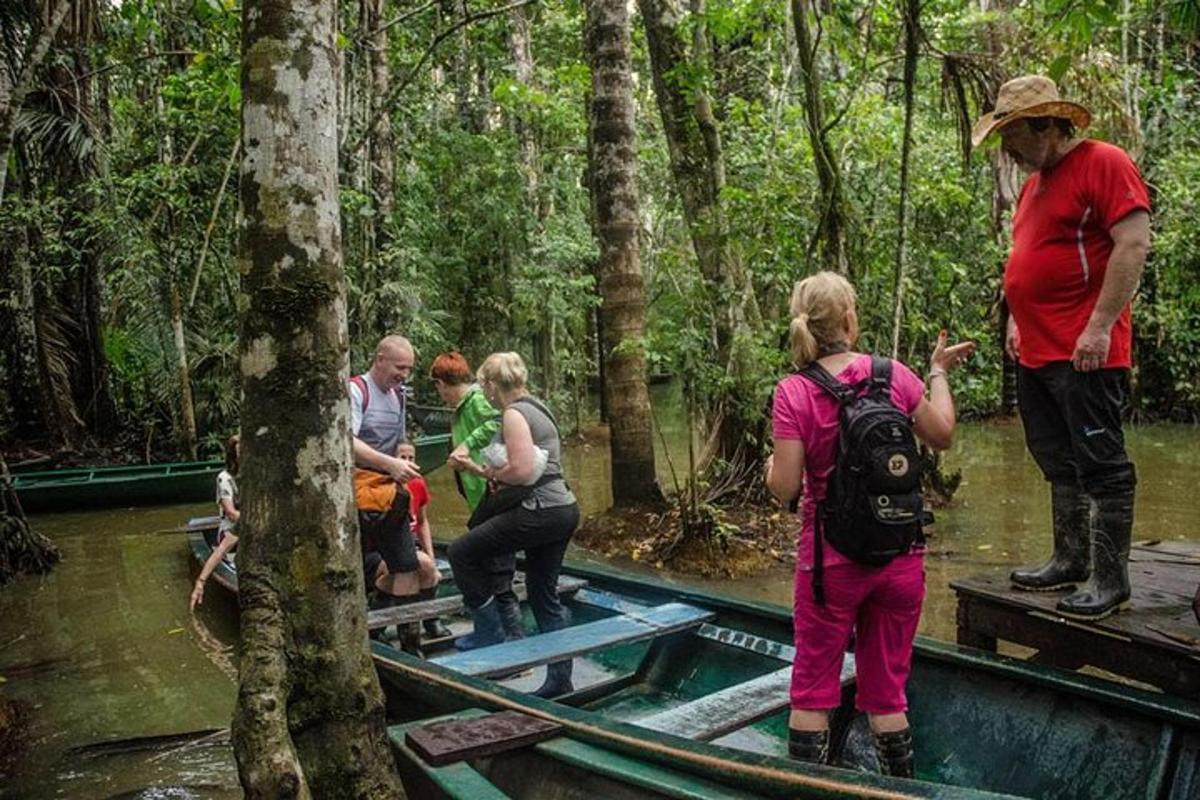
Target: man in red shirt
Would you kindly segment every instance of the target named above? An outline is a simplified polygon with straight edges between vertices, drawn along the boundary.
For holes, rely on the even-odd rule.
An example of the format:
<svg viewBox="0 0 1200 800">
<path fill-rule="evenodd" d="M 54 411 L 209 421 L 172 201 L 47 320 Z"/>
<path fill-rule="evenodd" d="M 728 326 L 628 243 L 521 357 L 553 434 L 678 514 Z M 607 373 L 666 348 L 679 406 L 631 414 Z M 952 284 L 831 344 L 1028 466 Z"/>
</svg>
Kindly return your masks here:
<svg viewBox="0 0 1200 800">
<path fill-rule="evenodd" d="M 972 137 L 975 147 L 997 131 L 1004 151 L 1030 176 L 1021 190 L 1013 220 L 1013 246 L 1004 274 L 1004 290 L 1010 313 L 1005 349 L 1018 364 L 1018 400 L 1028 448 L 1052 487 L 1053 557 L 1043 565 L 1013 570 L 1010 580 L 1020 589 L 1048 591 L 1083 586 L 1057 604 L 1061 614 L 1084 619 L 1104 618 L 1130 597 L 1127 565 L 1133 517 L 1135 470 L 1125 451 L 1120 411 L 1131 360 L 1130 308 L 1149 249 L 1149 194 L 1135 165 L 1121 148 L 1074 135 L 1090 123 L 1090 113 L 1081 105 L 1061 100 L 1054 82 L 1038 75 L 1010 80 L 1000 88 L 995 109 L 978 120 Z"/>
</svg>

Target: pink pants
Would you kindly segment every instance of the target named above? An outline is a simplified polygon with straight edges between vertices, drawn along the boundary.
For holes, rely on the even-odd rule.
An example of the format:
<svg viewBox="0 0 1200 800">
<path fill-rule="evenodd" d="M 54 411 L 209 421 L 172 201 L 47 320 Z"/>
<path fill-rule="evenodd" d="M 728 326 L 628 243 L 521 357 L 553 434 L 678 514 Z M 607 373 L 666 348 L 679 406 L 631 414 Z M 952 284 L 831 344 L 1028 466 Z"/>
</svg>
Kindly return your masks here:
<svg viewBox="0 0 1200 800">
<path fill-rule="evenodd" d="M 841 702 L 840 671 L 852 631 L 856 632 L 857 709 L 873 714 L 901 713 L 907 711 L 906 684 L 911 669 L 912 649 L 925 593 L 923 555 L 910 553 L 879 569 L 852 563 L 827 565 L 824 572 L 825 605 L 819 607 L 813 599 L 810 569 L 797 569 L 795 586 L 794 619 L 795 656 L 790 692 L 791 708 L 798 710 L 835 709 Z"/>
</svg>

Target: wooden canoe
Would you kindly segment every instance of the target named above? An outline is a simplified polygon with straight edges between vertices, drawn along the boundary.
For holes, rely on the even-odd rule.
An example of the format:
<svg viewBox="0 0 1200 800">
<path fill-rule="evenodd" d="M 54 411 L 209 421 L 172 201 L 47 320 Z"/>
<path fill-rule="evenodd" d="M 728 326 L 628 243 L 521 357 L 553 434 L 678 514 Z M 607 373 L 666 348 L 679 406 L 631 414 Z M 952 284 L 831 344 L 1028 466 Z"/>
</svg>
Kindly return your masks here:
<svg viewBox="0 0 1200 800">
<path fill-rule="evenodd" d="M 12 475 L 13 484 L 24 510 L 31 513 L 51 511 L 139 506 L 212 501 L 215 496 L 215 478 L 223 466 L 222 461 L 209 461 L 114 467 L 102 467 L 25 472 Z M 444 462 L 449 450 L 450 437 L 448 433 L 440 433 L 416 438 L 418 462 L 426 471 Z"/>
<path fill-rule="evenodd" d="M 606 568 L 568 564 L 563 570 L 573 622 L 567 630 L 460 654 L 448 648 L 419 659 L 378 641 L 371 648 L 388 698 L 394 748 L 411 796 L 441 798 L 738 798 L 781 797 L 976 798 L 994 797 L 1192 800 L 1200 796 L 1200 704 L 1099 679 L 919 637 L 909 687 L 918 781 L 879 776 L 865 717 L 854 710 L 854 662 L 848 654 L 843 675 L 843 702 L 833 715 L 835 757 L 841 768 L 803 765 L 786 758 L 789 665 L 792 658 L 790 612 L 785 608 L 736 600 L 629 577 Z M 404 745 L 404 733 L 434 717 L 514 710 L 562 724 L 563 734 L 536 745 L 442 767 L 430 767 Z M 525 694 L 540 682 L 540 665 L 571 655 L 576 659 L 576 692 L 556 702 Z M 446 614 L 450 580 L 437 601 L 387 610 L 407 619 Z M 196 558 L 207 556 L 202 533 L 192 533 Z M 468 630 L 466 623 L 450 621 L 458 634 Z M 525 670 L 521 677 L 495 679 Z"/>
</svg>

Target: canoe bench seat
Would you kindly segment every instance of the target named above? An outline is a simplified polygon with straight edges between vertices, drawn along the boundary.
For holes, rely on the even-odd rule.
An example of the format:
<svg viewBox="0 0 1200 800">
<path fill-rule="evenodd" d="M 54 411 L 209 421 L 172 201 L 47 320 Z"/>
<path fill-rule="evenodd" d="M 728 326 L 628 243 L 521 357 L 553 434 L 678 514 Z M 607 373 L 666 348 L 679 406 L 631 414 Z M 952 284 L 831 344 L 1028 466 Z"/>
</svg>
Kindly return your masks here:
<svg viewBox="0 0 1200 800">
<path fill-rule="evenodd" d="M 742 728 L 789 707 L 789 693 L 792 668 L 788 666 L 699 698 L 690 702 L 647 717 L 631 721 L 633 725 L 698 741 L 708 741 Z M 840 680 L 844 688 L 855 679 L 855 664 L 853 654 L 846 653 Z"/>
<path fill-rule="evenodd" d="M 367 618 L 369 631 L 393 625 L 400 625 L 458 613 L 463 610 L 463 601 L 461 595 L 457 594 L 425 601 L 370 611 Z M 570 577 L 560 576 L 557 589 L 560 595 L 573 593 L 588 585 L 586 580 Z M 514 594 L 522 601 L 526 600 L 527 590 L 521 573 L 517 573 L 513 583 Z"/>
<path fill-rule="evenodd" d="M 468 675 L 486 677 L 508 674 L 531 667 L 568 659 L 616 645 L 643 641 L 698 627 L 716 616 L 711 612 L 681 603 L 668 603 L 663 605 L 647 607 L 632 614 L 624 614 L 548 633 L 468 651 L 432 658 L 432 662 Z"/>
</svg>

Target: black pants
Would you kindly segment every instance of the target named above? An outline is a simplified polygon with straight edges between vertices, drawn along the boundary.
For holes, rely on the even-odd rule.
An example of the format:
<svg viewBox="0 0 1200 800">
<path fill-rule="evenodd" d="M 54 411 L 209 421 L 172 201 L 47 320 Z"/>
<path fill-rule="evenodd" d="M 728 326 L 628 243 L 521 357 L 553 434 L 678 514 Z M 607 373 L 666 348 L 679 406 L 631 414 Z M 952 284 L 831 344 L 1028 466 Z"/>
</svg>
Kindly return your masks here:
<svg viewBox="0 0 1200 800">
<path fill-rule="evenodd" d="M 1053 483 L 1074 483 L 1093 496 L 1132 491 L 1136 483 L 1134 467 L 1125 450 L 1121 414 L 1127 370 L 1107 369 L 1085 372 L 1076 371 L 1069 362 L 1055 362 L 1036 369 L 1020 366 L 1018 374 L 1018 400 L 1028 448 L 1047 480 Z"/>
<path fill-rule="evenodd" d="M 492 570 L 495 557 L 524 551 L 528 599 L 540 631 L 546 632 L 563 628 L 567 622 L 567 614 L 558 597 L 557 587 L 559 572 L 567 546 L 579 521 L 579 510 L 576 504 L 565 506 L 532 510 L 519 507 L 491 518 L 473 528 L 450 545 L 448 553 L 455 581 L 468 608 L 479 608 L 494 594 L 495 586 Z"/>
</svg>

